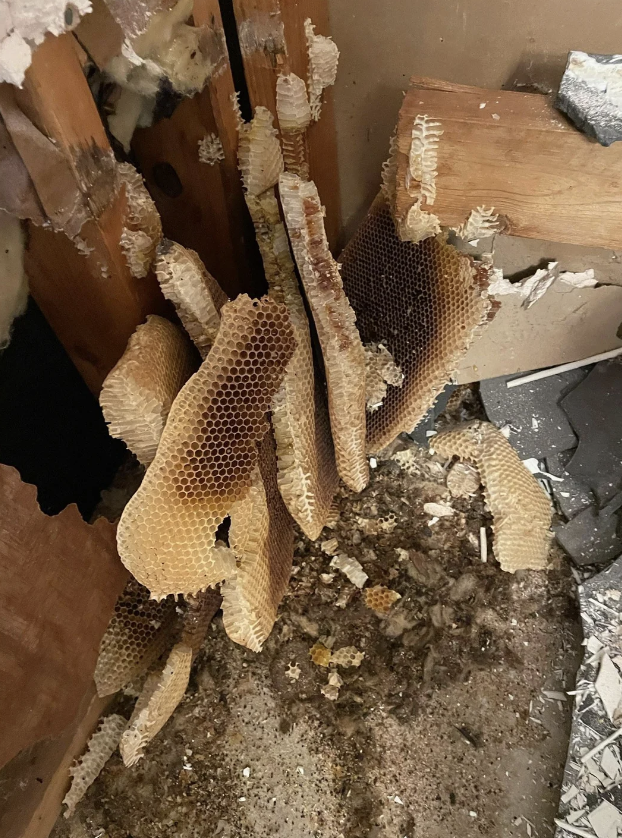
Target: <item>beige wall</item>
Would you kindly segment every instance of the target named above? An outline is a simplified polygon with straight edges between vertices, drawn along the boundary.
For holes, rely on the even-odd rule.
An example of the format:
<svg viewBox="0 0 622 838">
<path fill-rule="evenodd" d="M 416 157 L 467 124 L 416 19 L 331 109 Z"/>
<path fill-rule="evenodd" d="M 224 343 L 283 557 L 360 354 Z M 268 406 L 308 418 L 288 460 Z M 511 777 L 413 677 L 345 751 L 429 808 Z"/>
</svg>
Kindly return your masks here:
<svg viewBox="0 0 622 838">
<path fill-rule="evenodd" d="M 622 3 L 618 0 L 329 0 L 332 34 L 342 53 L 335 93 L 343 219 L 347 235 L 351 233 L 378 189 L 381 163 L 387 156 L 388 144 L 409 77 L 416 74 L 490 88 L 510 88 L 522 85 L 556 88 L 564 68 L 567 52 L 572 49 L 604 53 L 622 52 Z"/>
</svg>

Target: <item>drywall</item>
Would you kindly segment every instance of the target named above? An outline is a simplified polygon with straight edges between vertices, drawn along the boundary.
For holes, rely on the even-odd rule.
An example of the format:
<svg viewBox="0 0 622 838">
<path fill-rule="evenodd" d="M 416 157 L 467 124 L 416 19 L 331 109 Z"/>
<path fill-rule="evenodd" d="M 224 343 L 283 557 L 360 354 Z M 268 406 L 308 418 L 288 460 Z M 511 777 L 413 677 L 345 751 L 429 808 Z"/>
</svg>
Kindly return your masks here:
<svg viewBox="0 0 622 838">
<path fill-rule="evenodd" d="M 622 5 L 616 0 L 454 0 L 329 0 L 331 32 L 342 53 L 335 93 L 342 209 L 346 236 L 350 235 L 379 188 L 381 163 L 388 156 L 389 138 L 395 126 L 402 97 L 411 75 L 429 76 L 463 84 L 500 89 L 546 89 L 558 86 L 570 49 L 602 53 L 620 52 L 619 34 L 622 27 Z"/>
</svg>

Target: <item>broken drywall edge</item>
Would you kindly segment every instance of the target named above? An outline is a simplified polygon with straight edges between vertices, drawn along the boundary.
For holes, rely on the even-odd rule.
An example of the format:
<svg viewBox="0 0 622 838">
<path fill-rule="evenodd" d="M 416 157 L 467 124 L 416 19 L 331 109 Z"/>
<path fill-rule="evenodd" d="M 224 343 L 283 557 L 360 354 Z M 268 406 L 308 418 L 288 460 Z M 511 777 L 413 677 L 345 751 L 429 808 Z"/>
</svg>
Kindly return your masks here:
<svg viewBox="0 0 622 838">
<path fill-rule="evenodd" d="M 24 237 L 20 220 L 0 210 L 0 275 L 3 279 L 0 283 L 0 351 L 8 345 L 14 320 L 25 311 L 28 298 L 28 282 L 24 270 L 23 260 L 24 250 Z"/>
<path fill-rule="evenodd" d="M 579 129 L 606 147 L 622 139 L 622 55 L 606 55 L 590 54 L 579 51 L 571 51 L 568 56 L 567 65 L 561 82 L 555 106 L 566 113 Z"/>
<path fill-rule="evenodd" d="M 68 5 L 65 0 L 41 0 L 37 3 L 20 0 L 0 0 L 0 19 L 4 29 L 0 43 L 0 82 L 8 82 L 21 88 L 32 59 L 33 49 L 44 40 L 47 33 L 57 36 L 74 28 L 83 16 L 89 13 L 92 9 L 90 0 L 74 0 Z"/>
<path fill-rule="evenodd" d="M 616 357 L 622 353 L 622 346 L 620 348 L 588 357 L 580 360 L 560 365 L 536 372 L 529 375 L 507 381 L 506 386 L 511 388 L 565 372 L 595 363 Z"/>
</svg>

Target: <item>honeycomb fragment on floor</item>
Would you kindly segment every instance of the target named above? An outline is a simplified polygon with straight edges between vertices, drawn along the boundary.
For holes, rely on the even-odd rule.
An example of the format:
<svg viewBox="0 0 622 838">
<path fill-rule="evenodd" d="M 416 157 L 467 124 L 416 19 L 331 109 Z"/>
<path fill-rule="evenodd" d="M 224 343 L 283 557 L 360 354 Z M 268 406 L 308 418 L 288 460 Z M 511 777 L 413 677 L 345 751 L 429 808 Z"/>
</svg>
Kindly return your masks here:
<svg viewBox="0 0 622 838">
<path fill-rule="evenodd" d="M 512 573 L 518 570 L 537 570 L 546 568 L 551 536 L 552 507 L 548 497 L 535 478 L 521 461 L 517 453 L 499 429 L 489 422 L 476 420 L 456 426 L 436 435 L 433 440 L 434 450 L 443 457 L 451 458 L 455 456 L 473 463 L 479 471 L 487 505 L 493 517 L 493 550 L 502 570 Z"/>
<path fill-rule="evenodd" d="M 220 322 L 220 309 L 229 300 L 217 282 L 206 269 L 202 261 L 196 252 L 170 240 L 164 238 L 157 248 L 155 264 L 155 272 L 164 296 L 173 303 L 182 324 L 199 351 L 204 359 L 216 338 Z"/>
<path fill-rule="evenodd" d="M 241 123 L 239 127 L 238 162 L 245 191 L 250 195 L 256 196 L 276 185 L 280 174 L 283 170 L 283 159 L 277 132 L 273 124 L 273 117 L 269 110 L 262 106 L 258 106 L 255 110 L 253 119 L 248 123 Z"/>
<path fill-rule="evenodd" d="M 117 602 L 113 616 L 101 642 L 94 677 L 98 695 L 102 697 L 115 693 L 145 671 L 168 647 L 172 646 L 179 627 L 175 601 L 171 596 L 158 602 L 149 598 L 149 591 L 131 577 Z"/>
<path fill-rule="evenodd" d="M 306 130 L 311 121 L 311 112 L 305 82 L 293 73 L 285 74 L 281 73 L 277 78 L 276 91 L 276 100 L 277 114 L 281 136 L 281 145 L 285 170 L 298 175 L 305 180 L 309 178 L 309 169 Z"/>
<path fill-rule="evenodd" d="M 149 675 L 138 699 L 126 730 L 122 735 L 119 748 L 125 765 L 129 767 L 135 765 L 144 755 L 145 748 L 162 729 L 184 696 L 188 684 L 193 655 L 191 647 L 179 642 L 172 649 L 162 670 Z"/>
<path fill-rule="evenodd" d="M 332 653 L 330 649 L 325 646 L 320 640 L 313 645 L 309 652 L 311 660 L 314 664 L 324 667 L 328 667 L 332 657 Z"/>
<path fill-rule="evenodd" d="M 308 62 L 308 88 L 311 114 L 315 121 L 319 120 L 322 104 L 322 92 L 326 88 L 335 84 L 337 72 L 339 55 L 339 50 L 330 36 L 315 35 L 315 26 L 308 17 L 304 22 L 304 29 L 307 42 Z"/>
<path fill-rule="evenodd" d="M 105 379 L 99 399 L 103 414 L 112 436 L 122 439 L 143 465 L 149 465 L 154 457 L 173 402 L 179 391 L 196 369 L 196 359 L 192 347 L 183 331 L 167 320 L 156 315 L 150 315 L 144 324 L 139 325 L 129 341 L 124 354 Z"/>
<path fill-rule="evenodd" d="M 343 553 L 341 553 L 331 558 L 330 567 L 340 570 L 349 580 L 353 584 L 358 588 L 363 588 L 369 577 L 364 571 L 362 565 L 354 558 L 350 557 Z"/>
<path fill-rule="evenodd" d="M 402 597 L 399 593 L 382 585 L 377 585 L 366 589 L 363 593 L 365 605 L 379 615 L 383 616 L 389 613 L 393 604 Z"/>
<path fill-rule="evenodd" d="M 90 738 L 87 744 L 87 750 L 77 762 L 68 769 L 71 779 L 70 787 L 63 800 L 63 804 L 67 806 L 63 816 L 68 819 L 74 814 L 75 808 L 89 788 L 99 775 L 101 771 L 118 746 L 122 735 L 128 724 L 127 718 L 113 714 L 103 718 L 96 731 Z"/>
<path fill-rule="evenodd" d="M 117 543 L 121 561 L 157 600 L 170 594 L 196 593 L 227 578 L 235 568 L 228 553 L 216 549 L 216 531 L 235 503 L 247 494 L 258 457 L 256 443 L 262 439 L 268 427 L 266 416 L 295 348 L 295 340 L 286 307 L 266 297 L 257 300 L 241 295 L 221 309 L 221 325 L 214 345 L 198 371 L 190 379 L 175 399 L 155 457 L 141 485 L 125 507 L 117 531 Z"/>
<path fill-rule="evenodd" d="M 359 667 L 365 657 L 365 653 L 359 650 L 354 646 L 347 646 L 332 652 L 330 663 L 346 668 L 353 667 Z"/>
<path fill-rule="evenodd" d="M 488 271 L 450 245 L 442 235 L 427 239 L 418 245 L 400 240 L 386 198 L 380 194 L 340 258 L 344 289 L 356 313 L 358 327 L 364 343 L 383 342 L 404 375 L 402 388 L 390 387 L 380 408 L 367 414 L 367 444 L 370 452 L 378 453 L 402 432 L 411 432 L 427 412 L 450 379 L 452 373 L 477 334 L 494 312 L 487 295 Z"/>
<path fill-rule="evenodd" d="M 323 211 L 315 185 L 287 172 L 280 177 L 279 190 L 289 236 L 316 327 L 324 360 L 328 390 L 329 413 L 338 473 L 352 491 L 362 491 L 369 479 L 369 470 L 365 450 L 365 355 L 356 325 L 356 319 L 344 290 L 337 264 L 331 256 L 324 228 Z"/>
<path fill-rule="evenodd" d="M 272 421 L 277 445 L 278 481 L 280 492 L 290 513 L 306 535 L 315 541 L 327 521 L 339 480 L 336 468 L 334 450 L 327 413 L 325 396 L 315 374 L 309 324 L 290 253 L 287 235 L 281 221 L 275 193 L 271 188 L 258 197 L 246 196 L 253 221 L 269 288 L 269 296 L 287 307 L 296 342 L 296 348 L 285 373 L 283 381 L 272 402 Z"/>
<path fill-rule="evenodd" d="M 120 183 L 125 187 L 127 205 L 120 242 L 132 275 L 138 278 L 146 277 L 154 260 L 156 248 L 162 237 L 162 229 L 160 216 L 139 172 L 130 163 L 117 163 Z"/>
<path fill-rule="evenodd" d="M 288 586 L 293 560 L 293 522 L 282 500 L 277 483 L 277 465 L 274 439 L 269 431 L 260 445 L 259 462 L 253 476 L 253 485 L 245 498 L 234 505 L 230 517 L 229 543 L 237 561 L 237 572 L 225 581 L 221 587 L 223 598 L 223 624 L 228 635 L 233 641 L 259 653 L 276 620 L 278 607 Z"/>
</svg>

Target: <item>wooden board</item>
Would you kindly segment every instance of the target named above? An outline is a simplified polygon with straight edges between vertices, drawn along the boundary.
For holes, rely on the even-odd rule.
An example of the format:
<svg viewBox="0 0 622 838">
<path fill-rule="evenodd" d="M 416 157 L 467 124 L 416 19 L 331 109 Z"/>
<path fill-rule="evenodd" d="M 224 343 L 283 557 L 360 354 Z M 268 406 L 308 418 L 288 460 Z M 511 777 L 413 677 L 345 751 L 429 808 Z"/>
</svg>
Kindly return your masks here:
<svg viewBox="0 0 622 838">
<path fill-rule="evenodd" d="M 505 232 L 513 235 L 600 247 L 622 247 L 622 203 L 619 196 L 622 183 L 622 143 L 605 148 L 590 140 L 568 123 L 545 95 L 487 90 L 414 77 L 401 109 L 398 130 L 397 215 L 402 218 L 416 199 L 407 193 L 405 183 L 414 120 L 418 114 L 425 114 L 441 123 L 443 130 L 438 149 L 438 175 L 436 181 L 436 199 L 433 205 L 423 204 L 423 209 L 435 213 L 443 226 L 455 227 L 466 221 L 471 210 L 479 206 L 492 207 L 502 218 Z"/>
<path fill-rule="evenodd" d="M 292 72 L 307 81 L 307 48 L 304 26 L 305 19 L 310 18 L 318 35 L 330 35 L 327 0 L 233 0 L 246 81 L 252 107 L 265 106 L 274 114 L 276 126 L 276 77 L 281 72 Z M 325 225 L 330 247 L 335 249 L 341 225 L 336 138 L 332 90 L 328 87 L 323 94 L 323 104 L 320 120 L 308 128 L 308 142 L 311 179 L 315 181 L 321 199 L 326 209 Z"/>
</svg>

